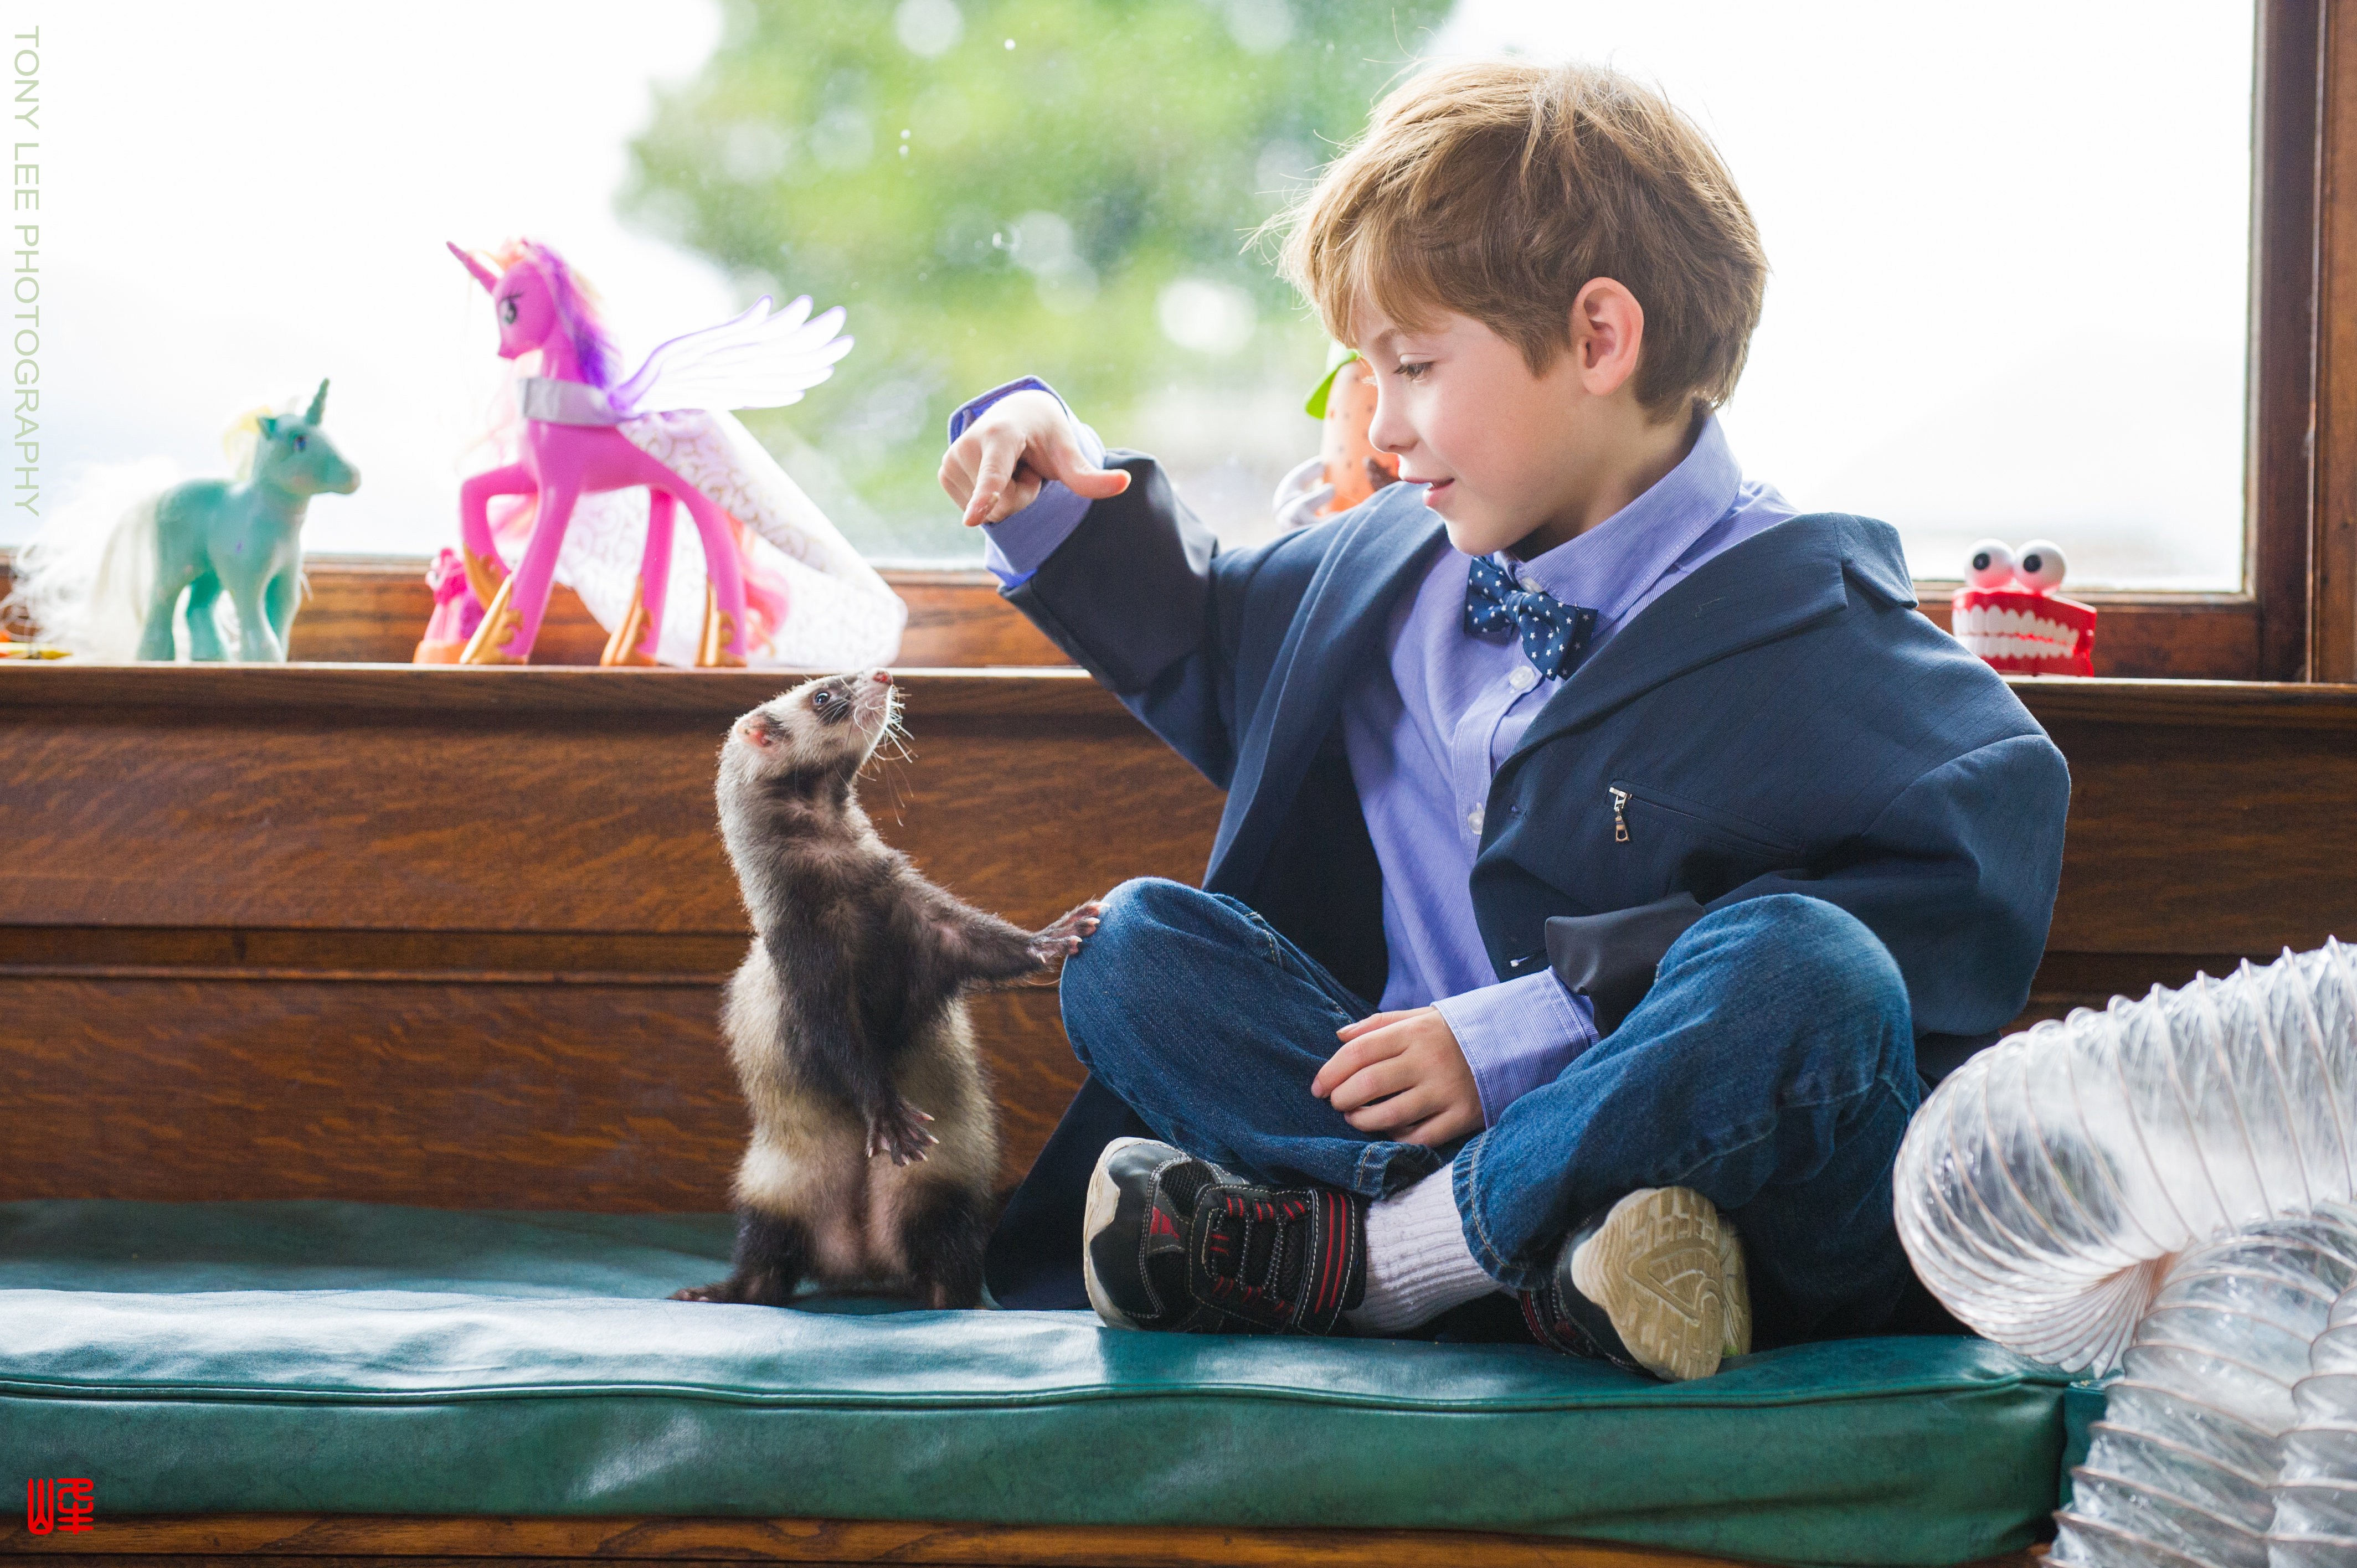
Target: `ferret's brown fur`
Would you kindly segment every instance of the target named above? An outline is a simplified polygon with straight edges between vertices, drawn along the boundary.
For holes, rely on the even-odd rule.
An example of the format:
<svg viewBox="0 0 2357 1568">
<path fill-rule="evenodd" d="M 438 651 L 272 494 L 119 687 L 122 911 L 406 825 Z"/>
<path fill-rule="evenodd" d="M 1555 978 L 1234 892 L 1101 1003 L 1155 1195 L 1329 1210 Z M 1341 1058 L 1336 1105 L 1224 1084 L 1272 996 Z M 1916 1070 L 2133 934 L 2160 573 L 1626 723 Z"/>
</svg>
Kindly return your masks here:
<svg viewBox="0 0 2357 1568">
<path fill-rule="evenodd" d="M 886 671 L 810 681 L 739 719 L 723 748 L 716 792 L 722 827 L 757 937 L 726 991 L 721 1023 L 755 1128 L 735 1181 L 740 1230 L 729 1278 L 677 1294 L 683 1299 L 785 1305 L 806 1277 L 834 1286 L 909 1293 L 939 1308 L 976 1303 L 998 1151 L 995 1116 L 962 997 L 968 989 L 1039 974 L 1070 954 L 1096 925 L 1097 905 L 1083 905 L 1036 934 L 967 906 L 931 883 L 878 836 L 856 800 L 856 774 L 897 723 L 897 694 Z"/>
</svg>

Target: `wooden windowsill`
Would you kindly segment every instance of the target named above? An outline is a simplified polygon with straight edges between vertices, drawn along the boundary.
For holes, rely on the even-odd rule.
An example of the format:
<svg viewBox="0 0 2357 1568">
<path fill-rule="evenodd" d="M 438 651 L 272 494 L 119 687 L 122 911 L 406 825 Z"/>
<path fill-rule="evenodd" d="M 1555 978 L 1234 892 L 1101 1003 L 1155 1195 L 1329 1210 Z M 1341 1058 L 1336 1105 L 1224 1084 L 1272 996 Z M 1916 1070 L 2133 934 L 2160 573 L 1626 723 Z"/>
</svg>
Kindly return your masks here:
<svg viewBox="0 0 2357 1568">
<path fill-rule="evenodd" d="M 299 662 L 408 665 L 433 610 L 433 600 L 424 580 L 425 561 L 396 558 L 322 556 L 306 560 L 307 594 L 295 621 L 290 652 Z M 998 594 L 996 580 L 985 571 L 891 568 L 883 573 L 910 610 L 899 660 L 906 665 L 974 667 L 1063 665 L 1070 660 Z M 554 588 L 533 652 L 535 666 L 596 665 L 608 636 L 571 589 Z M 10 585 L 9 552 L 0 551 L 0 596 Z"/>
<path fill-rule="evenodd" d="M 2244 595 L 2092 593 L 2081 596 L 2100 610 L 2095 661 L 2098 678 L 2249 679 L 2261 672 L 2261 618 L 2255 599 Z M 422 561 L 399 558 L 320 556 L 306 563 L 309 594 L 296 621 L 292 650 L 298 662 L 406 665 L 432 610 Z M 882 574 L 910 607 L 899 663 L 914 667 L 972 668 L 1067 665 L 1066 657 L 1000 596 L 996 577 L 980 569 L 894 567 Z M 533 652 L 534 664 L 545 667 L 595 665 L 608 637 L 570 589 L 554 590 Z M 1946 629 L 1954 583 L 1925 581 L 1916 585 L 1923 613 Z M 0 550 L 0 595 L 7 586 L 7 553 Z"/>
</svg>

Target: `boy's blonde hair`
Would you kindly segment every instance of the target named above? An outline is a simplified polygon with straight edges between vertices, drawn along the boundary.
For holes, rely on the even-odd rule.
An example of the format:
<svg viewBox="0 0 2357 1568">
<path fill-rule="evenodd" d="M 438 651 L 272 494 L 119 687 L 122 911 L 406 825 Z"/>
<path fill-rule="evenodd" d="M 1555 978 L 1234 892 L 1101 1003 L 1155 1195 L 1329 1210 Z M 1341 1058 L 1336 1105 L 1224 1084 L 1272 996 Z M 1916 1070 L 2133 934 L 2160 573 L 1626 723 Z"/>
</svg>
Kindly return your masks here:
<svg viewBox="0 0 2357 1568">
<path fill-rule="evenodd" d="M 1281 263 L 1339 341 L 1355 342 L 1351 316 L 1361 299 L 1409 329 L 1428 326 L 1436 308 L 1469 316 L 1517 346 L 1535 376 L 1569 346 L 1570 308 L 1581 287 L 1601 276 L 1627 286 L 1644 310 L 1642 347 L 1632 386 L 1640 404 L 1663 418 L 1726 401 L 1737 384 L 1761 308 L 1767 265 L 1749 211 L 1707 136 L 1657 93 L 1609 67 L 1486 62 L 1442 68 L 1406 82 L 1379 103 L 1368 134 L 1334 161 L 1291 215 Z"/>
</svg>

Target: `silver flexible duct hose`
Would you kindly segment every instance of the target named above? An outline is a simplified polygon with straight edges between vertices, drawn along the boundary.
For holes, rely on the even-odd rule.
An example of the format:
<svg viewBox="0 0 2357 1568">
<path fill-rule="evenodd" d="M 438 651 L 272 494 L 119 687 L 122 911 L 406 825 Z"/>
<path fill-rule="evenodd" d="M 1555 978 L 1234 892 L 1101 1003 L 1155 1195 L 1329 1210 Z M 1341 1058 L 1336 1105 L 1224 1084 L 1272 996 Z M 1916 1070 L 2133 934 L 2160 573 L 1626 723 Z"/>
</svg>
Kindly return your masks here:
<svg viewBox="0 0 2357 1568">
<path fill-rule="evenodd" d="M 2309 1218 L 2272 1220 L 2189 1252 L 2169 1273 L 2124 1357 L 2125 1374 L 2109 1386 L 2106 1409 L 2083 1466 L 2074 1470 L 2072 1508 L 2057 1516 L 2061 1529 L 2050 1562 L 2094 1568 L 2266 1568 L 2284 1434 L 2295 1423 L 2293 1387 L 2309 1375 L 2311 1345 L 2326 1328 L 2337 1298 L 2357 1283 L 2357 1214 L 2337 1209 Z"/>
<path fill-rule="evenodd" d="M 2345 1290 L 2333 1307 L 2327 1330 L 2312 1346 L 2309 1375 L 2293 1389 L 2295 1422 L 2283 1439 L 2283 1458 L 2276 1491 L 2276 1510 L 2269 1538 L 2269 1568 L 2347 1568 L 2357 1562 L 2357 1289 Z"/>
<path fill-rule="evenodd" d="M 2171 990 L 2042 1023 L 1974 1057 L 1928 1098 L 1908 1132 L 1895 1171 L 1899 1231 L 1921 1277 L 1957 1317 L 1995 1341 L 2067 1369 L 2104 1371 L 2119 1361 L 2180 1255 L 2211 1240 L 2357 1195 L 2357 961 L 2336 940 L 2320 950 Z"/>
</svg>

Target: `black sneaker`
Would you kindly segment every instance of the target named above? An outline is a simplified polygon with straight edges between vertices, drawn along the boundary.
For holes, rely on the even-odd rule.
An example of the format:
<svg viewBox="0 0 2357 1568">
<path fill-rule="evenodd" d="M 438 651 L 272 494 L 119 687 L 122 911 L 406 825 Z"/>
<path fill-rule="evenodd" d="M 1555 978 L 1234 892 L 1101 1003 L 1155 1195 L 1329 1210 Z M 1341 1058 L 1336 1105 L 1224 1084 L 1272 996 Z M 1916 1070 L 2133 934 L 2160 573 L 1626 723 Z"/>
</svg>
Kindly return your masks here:
<svg viewBox="0 0 2357 1568">
<path fill-rule="evenodd" d="M 1089 1297 L 1103 1322 L 1114 1327 L 1200 1333 L 1331 1334 L 1343 1314 L 1362 1301 L 1365 1277 L 1364 1200 L 1344 1192 L 1317 1187 L 1275 1188 L 1252 1184 L 1164 1143 L 1125 1137 L 1107 1145 L 1092 1176 L 1082 1231 L 1084 1276 Z"/>
<path fill-rule="evenodd" d="M 1565 1241 L 1544 1284 L 1521 1295 L 1526 1325 L 1541 1343 L 1566 1353 L 1598 1358 L 1672 1381 L 1713 1376 L 1724 1357 L 1749 1353 L 1751 1320 L 1743 1253 L 1736 1232 L 1706 1197 L 1690 1188 L 1639 1188 L 1580 1227 Z"/>
</svg>

